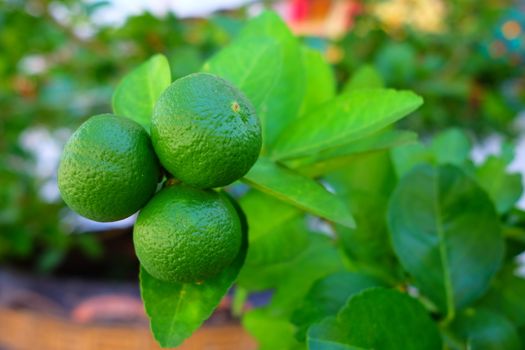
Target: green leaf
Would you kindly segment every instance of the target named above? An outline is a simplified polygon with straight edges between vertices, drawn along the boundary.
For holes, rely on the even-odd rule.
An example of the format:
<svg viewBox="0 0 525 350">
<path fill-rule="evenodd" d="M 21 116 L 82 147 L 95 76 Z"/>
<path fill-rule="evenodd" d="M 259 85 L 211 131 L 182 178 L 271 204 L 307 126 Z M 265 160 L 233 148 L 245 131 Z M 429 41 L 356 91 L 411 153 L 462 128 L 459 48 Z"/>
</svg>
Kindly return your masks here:
<svg viewBox="0 0 525 350">
<path fill-rule="evenodd" d="M 271 196 L 256 190 L 250 190 L 247 194 L 240 198 L 239 202 L 247 218 L 250 229 L 249 239 L 250 243 L 278 229 L 281 225 L 302 214 L 300 210 L 294 206 L 286 203 Z M 249 249 L 252 249 L 251 244 Z"/>
<path fill-rule="evenodd" d="M 306 76 L 306 90 L 300 110 L 299 115 L 302 115 L 313 110 L 314 108 L 331 99 L 335 96 L 335 92 L 336 84 L 333 70 L 319 51 L 306 47 L 302 47 L 302 52 L 303 64 Z"/>
<path fill-rule="evenodd" d="M 258 341 L 258 350 L 272 350 L 279 349 L 283 350 L 304 349 L 301 345 L 294 337 L 294 327 L 285 317 L 273 315 L 265 310 L 257 309 L 246 313 L 242 320 L 243 327 Z"/>
<path fill-rule="evenodd" d="M 310 350 L 352 349 L 411 350 L 442 350 L 440 335 L 435 325 L 423 307 L 419 302 L 407 295 L 394 290 L 379 288 L 371 288 L 351 297 L 335 318 L 327 318 L 320 323 L 312 325 L 308 332 L 308 346 Z"/>
<path fill-rule="evenodd" d="M 425 147 L 422 143 L 419 142 L 397 147 L 391 150 L 392 160 L 398 177 L 401 178 L 409 172 L 416 166 L 422 164 L 433 164 L 433 156 L 432 152 Z"/>
<path fill-rule="evenodd" d="M 159 96 L 171 83 L 171 76 L 169 64 L 165 56 L 161 55 L 155 55 L 125 76 L 117 87 L 112 98 L 112 103 L 114 114 L 127 117 L 139 123 L 149 132 L 150 128 L 150 124 L 153 108 Z"/>
<path fill-rule="evenodd" d="M 364 65 L 357 70 L 351 77 L 351 78 L 346 84 L 342 91 L 347 92 L 353 90 L 365 89 L 374 88 L 383 88 L 385 85 L 383 80 L 379 73 L 373 66 L 369 65 Z"/>
<path fill-rule="evenodd" d="M 518 173 L 512 174 L 507 172 L 507 165 L 505 159 L 492 156 L 487 159 L 483 165 L 476 169 L 475 175 L 480 186 L 484 188 L 495 203 L 498 213 L 502 214 L 506 213 L 515 206 L 517 202 L 521 197 L 523 191 L 522 176 Z"/>
<path fill-rule="evenodd" d="M 281 200 L 294 205 L 313 214 L 341 224 L 348 227 L 354 227 L 354 222 L 353 217 L 344 203 L 336 196 L 328 191 L 315 181 L 277 164 L 266 158 L 261 157 L 242 180 L 260 191 L 267 193 Z"/>
<path fill-rule="evenodd" d="M 266 194 L 253 189 L 246 195 L 241 198 L 240 203 L 246 215 L 250 229 L 249 242 L 250 249 L 249 249 L 243 269 L 246 270 L 256 269 L 260 266 L 290 260 L 296 256 L 305 249 L 308 244 L 308 233 L 304 216 L 300 210 L 295 207 Z M 287 249 L 282 249 L 283 246 L 287 246 Z"/>
<path fill-rule="evenodd" d="M 219 52 L 214 56 L 204 65 L 203 70 L 218 75 L 234 84 L 238 88 L 248 97 L 256 109 L 263 128 L 263 139 L 266 138 L 266 130 L 268 126 L 268 116 L 266 111 L 271 103 L 271 95 L 274 88 L 278 82 L 279 75 L 274 73 L 280 71 L 283 64 L 283 49 L 280 44 L 276 39 L 269 37 L 262 37 L 256 40 L 248 38 L 242 39 L 238 39 L 232 44 Z"/>
<path fill-rule="evenodd" d="M 294 259 L 290 261 L 263 266 L 247 275 L 254 283 L 265 284 L 266 288 L 277 287 L 270 304 L 262 309 L 258 309 L 248 313 L 243 319 L 243 324 L 246 328 L 258 341 L 262 349 L 289 349 L 296 348 L 298 344 L 294 336 L 295 328 L 289 321 L 290 315 L 299 305 L 314 282 L 318 279 L 343 269 L 343 262 L 335 247 L 327 237 L 316 234 L 310 234 L 310 240 L 308 248 Z M 245 282 L 240 275 L 239 283 Z"/>
<path fill-rule="evenodd" d="M 284 314 L 290 316 L 302 301 L 309 290 L 315 281 L 330 274 L 344 269 L 342 257 L 333 243 L 328 237 L 318 234 L 311 234 L 309 247 L 291 263 L 280 266 L 270 266 L 269 268 L 276 272 L 280 268 L 284 268 L 281 273 L 283 273 L 272 299 L 270 306 L 274 314 Z"/>
<path fill-rule="evenodd" d="M 433 138 L 431 143 L 427 146 L 421 143 L 414 143 L 407 145 L 403 145 L 392 150 L 392 156 L 397 174 L 400 178 L 410 171 L 414 166 L 422 164 L 429 164 L 434 165 L 451 164 L 464 167 L 469 158 L 471 146 L 470 141 L 465 133 L 458 129 L 451 129 L 438 134 Z"/>
<path fill-rule="evenodd" d="M 498 270 L 502 262 L 504 250 L 504 241 L 501 235 L 498 216 L 492 203 L 484 191 L 457 167 L 450 165 L 445 165 L 437 168 L 426 166 L 418 166 L 401 180 L 392 196 L 389 204 L 388 219 L 394 249 L 402 265 L 413 277 L 420 290 L 434 302 L 440 310 L 447 313 L 448 319 L 452 319 L 456 308 L 462 308 L 476 300 L 485 292 L 492 277 Z"/>
<path fill-rule="evenodd" d="M 481 309 L 476 310 L 470 309 L 458 316 L 450 326 L 454 333 L 466 343 L 466 348 L 470 350 L 498 350 L 502 349 L 509 350 L 517 350 L 521 349 L 521 343 L 516 329 L 512 323 L 504 317 L 492 311 Z"/>
<path fill-rule="evenodd" d="M 375 133 L 405 116 L 419 107 L 423 102 L 420 97 L 409 91 L 399 91 L 387 89 L 367 89 L 363 90 L 353 90 L 343 94 L 327 102 L 288 127 L 283 131 L 275 146 L 272 158 L 279 160 L 299 157 L 331 148 L 340 146 Z"/>
<path fill-rule="evenodd" d="M 258 291 L 277 287 L 281 292 L 275 292 L 273 301 L 276 302 L 281 310 L 286 306 L 301 299 L 306 293 L 315 280 L 343 268 L 342 261 L 340 256 L 335 248 L 327 238 L 318 234 L 309 233 L 307 237 L 308 241 L 306 246 L 297 254 L 290 258 L 263 264 L 253 265 L 245 265 L 241 271 L 238 280 L 239 285 L 249 290 Z M 293 289 L 289 293 L 287 289 Z M 287 310 L 291 313 L 294 310 Z"/>
<path fill-rule="evenodd" d="M 141 267 L 140 276 L 141 294 L 154 336 L 162 347 L 174 347 L 179 345 L 195 331 L 205 320 L 209 318 L 235 280 L 243 264 L 246 254 L 248 245 L 246 228 L 243 230 L 243 244 L 239 253 L 231 265 L 218 275 L 200 284 L 184 284 L 161 281 L 151 276 L 145 269 Z"/>
<path fill-rule="evenodd" d="M 344 306 L 349 297 L 371 287 L 375 287 L 384 286 L 384 283 L 373 277 L 365 274 L 349 272 L 344 271 L 335 273 L 316 281 L 309 291 L 300 307 L 295 310 L 292 316 L 292 322 L 298 327 L 298 331 L 297 335 L 300 340 L 304 340 L 308 327 L 312 324 L 320 321 L 326 317 L 336 315 L 339 310 Z"/>
<path fill-rule="evenodd" d="M 272 145 L 281 131 L 297 116 L 304 94 L 304 75 L 300 47 L 298 42 L 286 25 L 275 13 L 265 12 L 259 16 L 251 20 L 233 43 L 221 51 L 204 65 L 204 70 L 218 75 L 229 81 L 245 93 L 255 106 L 262 125 L 264 149 Z"/>
<path fill-rule="evenodd" d="M 373 350 L 353 346 L 342 343 L 341 336 L 345 331 L 343 326 L 338 323 L 336 317 L 328 317 L 309 328 L 307 342 L 308 350 Z"/>
<path fill-rule="evenodd" d="M 357 157 L 367 153 L 376 152 L 412 143 L 417 140 L 417 134 L 412 132 L 395 130 L 385 130 L 347 144 L 339 147 L 331 148 L 314 155 L 291 160 L 284 163 L 289 167 L 300 173 L 310 177 L 316 177 L 339 169 L 349 164 Z"/>
<path fill-rule="evenodd" d="M 388 200 L 396 184 L 396 179 L 392 163 L 387 152 L 378 152 L 357 157 L 341 170 L 327 174 L 324 179 L 348 204 L 356 220 L 356 229 L 350 229 L 336 225 L 336 233 L 346 254 L 351 260 L 353 268 L 379 276 L 387 281 L 395 282 L 397 278 L 402 276 L 399 264 L 390 243 L 386 219 Z"/>
<path fill-rule="evenodd" d="M 460 130 L 453 128 L 439 134 L 433 139 L 430 147 L 433 152 L 437 164 L 452 164 L 460 166 L 468 160 L 470 155 L 471 143 L 466 134 Z"/>
<path fill-rule="evenodd" d="M 525 326 L 525 278 L 518 276 L 515 272 L 515 267 L 513 264 L 508 266 L 495 278 L 489 291 L 483 298 L 480 304 L 484 307 L 496 311 L 505 315 L 510 320 L 519 327 Z"/>
</svg>

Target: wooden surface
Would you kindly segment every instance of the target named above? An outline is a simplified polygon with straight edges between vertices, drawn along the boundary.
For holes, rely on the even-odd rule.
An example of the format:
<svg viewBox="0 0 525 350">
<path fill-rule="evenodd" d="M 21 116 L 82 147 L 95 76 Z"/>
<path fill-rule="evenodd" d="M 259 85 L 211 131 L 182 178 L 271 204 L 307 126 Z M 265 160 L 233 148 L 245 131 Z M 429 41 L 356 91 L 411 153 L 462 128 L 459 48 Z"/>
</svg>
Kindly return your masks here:
<svg viewBox="0 0 525 350">
<path fill-rule="evenodd" d="M 108 326 L 80 324 L 61 318 L 30 311 L 0 308 L 0 350 L 93 350 L 139 350 L 160 349 L 153 339 L 148 326 L 126 326 L 116 325 Z M 204 349 L 217 350 L 236 349 L 245 350 L 256 349 L 256 344 L 239 325 L 215 325 L 202 327 L 181 346 L 176 349 L 185 350 Z"/>
</svg>

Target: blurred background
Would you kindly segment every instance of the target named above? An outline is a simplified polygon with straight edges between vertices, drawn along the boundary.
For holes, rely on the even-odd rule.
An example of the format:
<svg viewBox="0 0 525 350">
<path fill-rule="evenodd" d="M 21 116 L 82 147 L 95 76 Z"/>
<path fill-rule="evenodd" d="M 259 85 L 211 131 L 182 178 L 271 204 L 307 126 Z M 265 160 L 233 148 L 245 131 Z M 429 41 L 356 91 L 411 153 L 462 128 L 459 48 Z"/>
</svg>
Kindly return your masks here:
<svg viewBox="0 0 525 350">
<path fill-rule="evenodd" d="M 460 0 L 452 2 L 437 0 L 390 0 L 386 1 L 326 0 L 253 1 L 241 0 L 107 0 L 0 0 L 0 306 L 8 310 L 42 310 L 49 314 L 69 318 L 79 323 L 97 321 L 142 325 L 146 323 L 138 296 L 137 277 L 138 264 L 134 256 L 130 233 L 133 218 L 110 224 L 100 224 L 81 218 L 66 208 L 60 198 L 56 184 L 56 169 L 62 147 L 73 131 L 91 115 L 110 111 L 111 93 L 122 76 L 156 52 L 168 56 L 174 79 L 199 70 L 204 61 L 233 38 L 246 20 L 267 8 L 274 8 L 304 42 L 323 53 L 333 66 L 339 90 L 343 90 L 352 74 L 365 66 L 378 73 L 388 87 L 412 89 L 425 98 L 424 106 L 400 124 L 403 128 L 417 131 L 423 140 L 446 128 L 455 127 L 465 130 L 475 142 L 471 157 L 479 163 L 491 154 L 504 151 L 508 145 L 516 146 L 516 156 L 508 171 L 525 171 L 525 1 L 497 0 Z M 218 313 L 210 322 L 227 323 L 230 317 L 228 312 Z M 13 321 L 15 316 L 4 312 L 0 324 Z M 147 326 L 142 337 L 149 337 Z"/>
</svg>

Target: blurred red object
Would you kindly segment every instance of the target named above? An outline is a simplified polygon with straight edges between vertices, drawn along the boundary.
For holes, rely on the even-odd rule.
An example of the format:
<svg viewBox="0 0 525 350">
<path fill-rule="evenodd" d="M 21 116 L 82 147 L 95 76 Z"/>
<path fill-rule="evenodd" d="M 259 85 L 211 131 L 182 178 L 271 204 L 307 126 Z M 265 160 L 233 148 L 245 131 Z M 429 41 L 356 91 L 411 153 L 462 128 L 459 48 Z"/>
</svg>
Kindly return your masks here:
<svg viewBox="0 0 525 350">
<path fill-rule="evenodd" d="M 295 33 L 301 35 L 312 35 L 326 37 L 336 37 L 342 35 L 352 27 L 355 17 L 362 12 L 363 6 L 360 1 L 356 0 L 290 0 L 287 4 L 286 16 L 290 26 Z"/>
</svg>

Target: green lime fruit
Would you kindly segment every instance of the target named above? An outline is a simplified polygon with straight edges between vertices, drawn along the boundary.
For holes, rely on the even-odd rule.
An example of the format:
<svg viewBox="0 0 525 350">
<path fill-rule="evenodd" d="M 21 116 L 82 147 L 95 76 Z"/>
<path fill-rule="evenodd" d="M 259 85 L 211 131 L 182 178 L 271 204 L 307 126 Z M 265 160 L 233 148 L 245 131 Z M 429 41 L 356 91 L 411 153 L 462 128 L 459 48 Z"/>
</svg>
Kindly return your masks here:
<svg viewBox="0 0 525 350">
<path fill-rule="evenodd" d="M 164 189 L 157 194 L 153 198 L 139 213 L 133 232 L 133 237 L 136 254 L 141 264 L 147 272 L 157 279 L 170 282 L 190 283 L 203 281 L 221 272 L 231 263 L 237 255 L 241 247 L 242 235 L 241 223 L 236 210 L 228 199 L 213 190 L 202 190 L 181 185 L 175 185 Z"/>
<path fill-rule="evenodd" d="M 228 185 L 246 174 L 258 158 L 262 143 L 260 122 L 251 103 L 241 92 L 228 82 L 216 76 L 205 73 L 196 73 L 177 80 L 162 93 L 154 107 L 151 131 L 153 145 L 161 163 L 174 177 L 189 185 L 199 188 L 210 188 Z"/>
<path fill-rule="evenodd" d="M 127 118 L 106 114 L 92 117 L 82 124 L 66 143 L 60 162 L 58 173 L 58 186 L 63 199 L 68 206 L 81 215 L 93 220 L 104 222 L 114 221 L 126 218 L 136 212 L 145 205 L 155 192 L 160 175 L 160 166 L 154 151 L 148 134 L 139 124 Z"/>
</svg>

